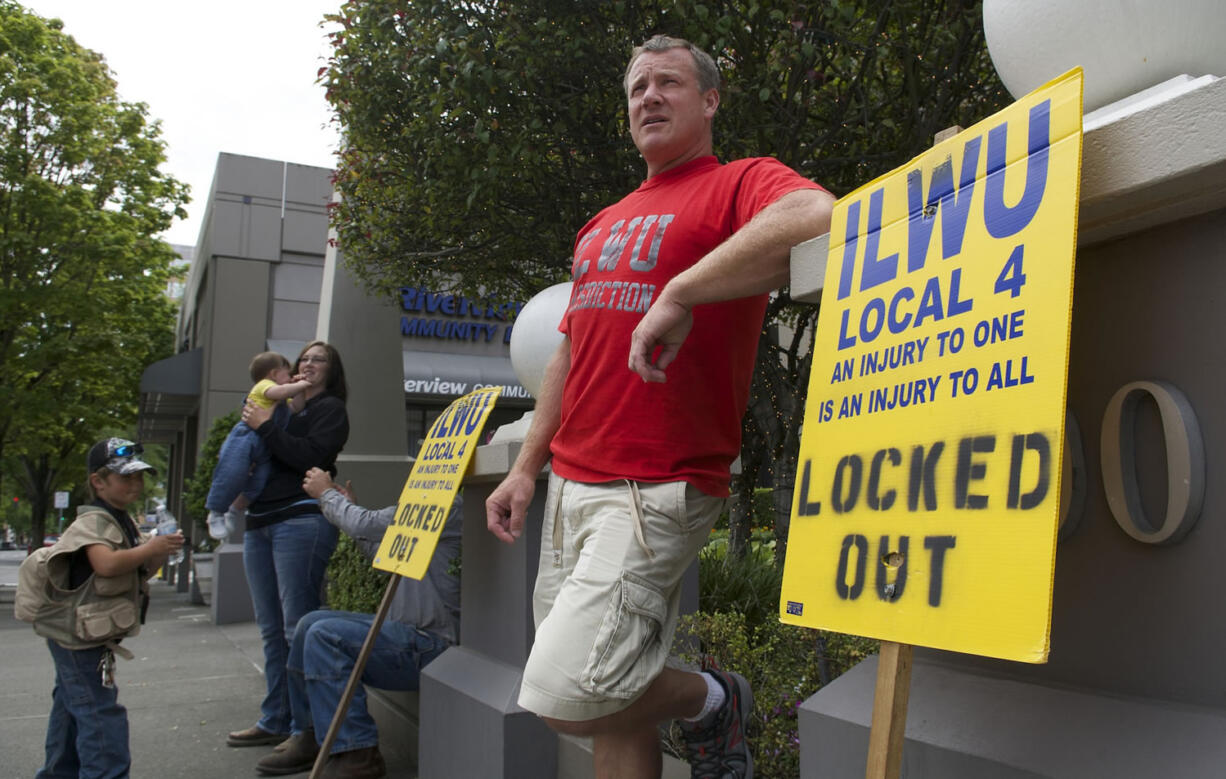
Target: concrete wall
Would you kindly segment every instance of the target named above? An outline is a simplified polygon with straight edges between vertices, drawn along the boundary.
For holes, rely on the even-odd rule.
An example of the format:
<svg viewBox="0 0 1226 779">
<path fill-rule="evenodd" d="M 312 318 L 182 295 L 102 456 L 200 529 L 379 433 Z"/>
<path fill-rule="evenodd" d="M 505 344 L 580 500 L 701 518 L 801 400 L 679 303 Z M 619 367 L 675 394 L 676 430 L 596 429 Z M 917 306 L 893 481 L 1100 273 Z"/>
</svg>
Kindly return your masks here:
<svg viewBox="0 0 1226 779">
<path fill-rule="evenodd" d="M 240 407 L 252 383 L 246 368 L 250 357 L 265 349 L 265 330 L 269 309 L 269 265 L 224 257 L 211 259 L 210 283 L 205 287 L 207 316 L 200 319 L 210 337 L 203 339 L 204 357 L 202 372 L 203 386 L 199 437 L 203 441 L 213 420 Z"/>
<path fill-rule="evenodd" d="M 270 341 L 301 343 L 315 338 L 327 234 L 327 206 L 331 193 L 330 169 L 223 153 L 219 157 L 193 267 L 188 281 L 180 323 L 179 341 L 204 348 L 202 391 L 198 433 L 202 441 L 215 418 L 239 407 L 252 382 L 246 369 L 251 356 L 267 349 Z"/>
</svg>

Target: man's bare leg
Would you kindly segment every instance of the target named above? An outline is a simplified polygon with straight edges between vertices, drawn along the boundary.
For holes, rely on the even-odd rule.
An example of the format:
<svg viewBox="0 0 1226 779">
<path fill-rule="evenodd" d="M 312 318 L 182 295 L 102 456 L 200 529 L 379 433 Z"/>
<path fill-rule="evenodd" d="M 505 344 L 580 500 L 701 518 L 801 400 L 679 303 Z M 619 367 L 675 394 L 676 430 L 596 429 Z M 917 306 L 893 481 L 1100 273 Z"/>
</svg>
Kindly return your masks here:
<svg viewBox="0 0 1226 779">
<path fill-rule="evenodd" d="M 658 727 L 654 725 L 632 730 L 622 730 L 606 733 L 598 733 L 593 736 L 593 755 L 596 779 L 659 779 L 662 772 L 662 758 Z"/>
<path fill-rule="evenodd" d="M 658 723 L 694 716 L 701 710 L 707 696 L 707 683 L 701 674 L 666 667 L 641 696 L 624 710 L 598 719 L 577 722 L 545 718 L 546 723 L 557 732 L 593 737 L 596 776 L 603 779 L 658 777 L 661 771 L 662 760 L 659 743 Z"/>
<path fill-rule="evenodd" d="M 543 718 L 552 729 L 559 732 L 583 736 L 629 730 L 641 730 L 645 727 L 655 728 L 659 723 L 675 719 L 695 716 L 701 710 L 706 698 L 707 684 L 701 674 L 666 667 L 641 696 L 624 710 L 592 720 L 576 721 Z"/>
<path fill-rule="evenodd" d="M 593 737 L 596 775 L 602 779 L 645 778 L 660 777 L 661 758 L 657 725 L 664 721 L 697 717 L 707 700 L 707 679 L 703 675 L 666 668 L 639 698 L 623 711 L 593 720 L 576 722 L 545 719 L 548 725 L 559 732 Z M 715 670 L 706 672 L 725 689 L 725 701 L 704 719 L 693 723 L 681 722 L 691 768 L 705 773 L 718 772 L 739 777 L 752 777 L 754 760 L 745 740 L 745 727 L 753 708 L 753 695 L 746 680 L 738 674 Z"/>
</svg>

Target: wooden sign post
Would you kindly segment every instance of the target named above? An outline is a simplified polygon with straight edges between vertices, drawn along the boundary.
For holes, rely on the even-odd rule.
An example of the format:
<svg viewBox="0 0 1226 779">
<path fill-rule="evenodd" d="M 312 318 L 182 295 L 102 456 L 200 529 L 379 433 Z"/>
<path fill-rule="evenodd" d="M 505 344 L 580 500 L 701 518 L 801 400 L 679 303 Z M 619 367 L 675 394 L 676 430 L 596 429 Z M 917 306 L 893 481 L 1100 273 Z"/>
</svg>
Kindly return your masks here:
<svg viewBox="0 0 1226 779">
<path fill-rule="evenodd" d="M 883 641 L 880 646 L 866 774 L 866 779 L 899 779 L 909 696 L 913 649 L 912 645 Z"/>
</svg>

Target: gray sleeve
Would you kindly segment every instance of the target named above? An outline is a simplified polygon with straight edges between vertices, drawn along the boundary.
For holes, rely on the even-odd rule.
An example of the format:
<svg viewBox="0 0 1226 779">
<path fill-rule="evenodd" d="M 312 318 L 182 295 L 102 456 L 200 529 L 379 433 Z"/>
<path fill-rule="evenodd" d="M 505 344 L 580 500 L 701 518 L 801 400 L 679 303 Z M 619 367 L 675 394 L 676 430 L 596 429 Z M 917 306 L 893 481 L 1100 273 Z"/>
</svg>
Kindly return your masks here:
<svg viewBox="0 0 1226 779">
<path fill-rule="evenodd" d="M 355 540 L 364 554 L 372 557 L 377 550 L 386 530 L 394 518 L 397 506 L 393 505 L 377 510 L 368 509 L 354 504 L 335 489 L 329 489 L 319 498 L 322 512 L 326 519 Z"/>
</svg>

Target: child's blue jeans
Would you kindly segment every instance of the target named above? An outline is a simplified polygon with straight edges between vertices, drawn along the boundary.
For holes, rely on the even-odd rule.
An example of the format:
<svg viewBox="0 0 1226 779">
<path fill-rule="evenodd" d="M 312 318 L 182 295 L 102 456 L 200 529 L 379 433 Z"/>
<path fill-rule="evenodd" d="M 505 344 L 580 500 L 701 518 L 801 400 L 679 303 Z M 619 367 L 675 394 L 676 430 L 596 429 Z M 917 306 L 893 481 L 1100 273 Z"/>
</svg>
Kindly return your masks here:
<svg viewBox="0 0 1226 779">
<path fill-rule="evenodd" d="M 105 648 L 68 650 L 48 639 L 48 644 L 56 669 L 55 687 L 52 696 L 53 703 L 48 722 L 45 750 L 45 764 L 36 775 L 36 779 L 61 779 L 83 777 L 94 779 L 114 779 L 128 776 L 130 771 L 129 728 L 126 709 L 117 702 L 117 689 L 103 687 L 99 667 Z"/>
<path fill-rule="evenodd" d="M 220 450 L 210 489 L 206 499 L 206 509 L 223 514 L 240 494 L 247 496 L 250 501 L 254 501 L 262 491 L 269 476 L 270 468 L 268 451 L 259 435 L 245 423 L 240 421 L 231 429 Z M 289 409 L 284 403 L 278 403 L 273 411 L 272 422 L 281 428 L 288 423 Z"/>
</svg>

